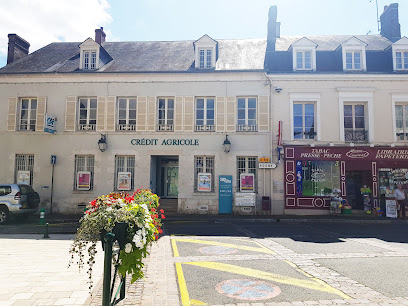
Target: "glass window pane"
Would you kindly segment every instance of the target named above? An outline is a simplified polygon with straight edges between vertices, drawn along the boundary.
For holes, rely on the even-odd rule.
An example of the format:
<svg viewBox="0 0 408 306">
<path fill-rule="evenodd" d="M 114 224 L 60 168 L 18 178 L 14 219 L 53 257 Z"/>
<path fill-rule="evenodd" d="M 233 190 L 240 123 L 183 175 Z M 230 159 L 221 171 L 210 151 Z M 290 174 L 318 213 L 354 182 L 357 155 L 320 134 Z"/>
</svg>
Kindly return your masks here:
<svg viewBox="0 0 408 306">
<path fill-rule="evenodd" d="M 314 115 L 314 104 L 305 104 L 305 115 Z"/>
<path fill-rule="evenodd" d="M 346 54 L 346 69 L 350 69 L 354 68 L 352 66 L 352 53 L 348 52 Z"/>
<path fill-rule="evenodd" d="M 159 109 L 165 109 L 165 99 L 159 99 Z"/>
<path fill-rule="evenodd" d="M 248 119 L 255 119 L 256 117 L 256 110 L 252 109 L 249 109 L 248 112 Z"/>
<path fill-rule="evenodd" d="M 27 99 L 22 99 L 22 101 L 21 105 L 22 109 L 28 109 L 29 105 L 29 100 Z"/>
<path fill-rule="evenodd" d="M 214 111 L 212 110 L 207 110 L 207 120 L 210 119 L 214 119 Z"/>
<path fill-rule="evenodd" d="M 207 125 L 211 126 L 214 125 L 214 120 L 213 119 L 211 120 L 207 120 Z"/>
<path fill-rule="evenodd" d="M 364 105 L 355 105 L 355 116 L 364 116 Z"/>
<path fill-rule="evenodd" d="M 294 127 L 299 127 L 303 128 L 303 120 L 302 116 L 294 116 Z"/>
<path fill-rule="evenodd" d="M 129 118 L 131 119 L 135 119 L 136 117 L 136 110 L 129 110 Z"/>
<path fill-rule="evenodd" d="M 352 105 L 344 105 L 344 116 L 352 116 Z"/>
<path fill-rule="evenodd" d="M 210 98 L 212 99 L 207 99 L 207 109 L 214 109 L 214 99 Z"/>
<path fill-rule="evenodd" d="M 243 109 L 239 109 L 238 112 L 238 119 L 245 119 L 245 110 Z"/>
<path fill-rule="evenodd" d="M 256 98 L 248 98 L 248 108 L 256 108 Z"/>
<path fill-rule="evenodd" d="M 365 128 L 365 124 L 364 117 L 356 117 L 355 120 L 355 128 Z"/>
<path fill-rule="evenodd" d="M 303 68 L 310 69 L 311 67 L 311 52 L 307 51 L 306 53 L 305 51 L 305 67 Z"/>
<path fill-rule="evenodd" d="M 202 109 L 204 108 L 204 99 L 197 99 L 197 108 Z"/>
<path fill-rule="evenodd" d="M 312 116 L 305 116 L 305 128 L 310 127 L 314 127 L 314 117 Z"/>
<path fill-rule="evenodd" d="M 80 99 L 80 108 L 87 108 L 87 99 Z"/>
<path fill-rule="evenodd" d="M 167 117 L 168 120 L 173 119 L 173 115 L 174 111 L 172 110 L 168 110 Z"/>
<path fill-rule="evenodd" d="M 31 101 L 31 109 L 36 109 L 37 107 L 37 100 L 33 99 Z"/>
<path fill-rule="evenodd" d="M 293 105 L 294 107 L 294 115 L 297 116 L 299 115 L 300 116 L 304 115 L 303 114 L 303 104 L 295 104 Z"/>
<path fill-rule="evenodd" d="M 126 99 L 119 99 L 119 108 L 124 109 L 126 109 Z"/>
<path fill-rule="evenodd" d="M 97 108 L 97 99 L 90 99 L 90 107 L 93 108 Z"/>
<path fill-rule="evenodd" d="M 301 69 L 302 67 L 303 69 L 303 53 L 301 52 L 297 52 L 296 57 L 296 67 Z"/>
<path fill-rule="evenodd" d="M 353 127 L 353 121 L 352 117 L 344 117 L 344 128 L 347 128 L 352 129 Z"/>
<path fill-rule="evenodd" d="M 408 52 L 404 52 L 404 69 L 408 69 Z"/>
<path fill-rule="evenodd" d="M 301 128 L 294 128 L 294 139 L 303 139 L 303 129 Z"/>
<path fill-rule="evenodd" d="M 80 110 L 80 119 L 86 119 L 87 117 L 87 110 Z"/>
<path fill-rule="evenodd" d="M 136 109 L 136 105 L 137 101 L 136 99 L 129 99 L 129 109 Z"/>
<path fill-rule="evenodd" d="M 91 111 L 90 109 L 90 119 L 96 119 L 96 110 L 92 109 Z"/>
<path fill-rule="evenodd" d="M 245 98 L 238 98 L 238 108 L 245 108 Z"/>
<path fill-rule="evenodd" d="M 126 110 L 119 110 L 119 118 L 121 119 L 125 119 L 126 117 Z"/>
<path fill-rule="evenodd" d="M 168 108 L 170 109 L 174 109 L 174 99 L 168 99 Z"/>
<path fill-rule="evenodd" d="M 21 110 L 21 119 L 28 119 L 28 111 L 26 110 Z"/>
<path fill-rule="evenodd" d="M 197 116 L 196 114 L 197 119 L 204 119 L 204 110 L 197 110 Z"/>
</svg>

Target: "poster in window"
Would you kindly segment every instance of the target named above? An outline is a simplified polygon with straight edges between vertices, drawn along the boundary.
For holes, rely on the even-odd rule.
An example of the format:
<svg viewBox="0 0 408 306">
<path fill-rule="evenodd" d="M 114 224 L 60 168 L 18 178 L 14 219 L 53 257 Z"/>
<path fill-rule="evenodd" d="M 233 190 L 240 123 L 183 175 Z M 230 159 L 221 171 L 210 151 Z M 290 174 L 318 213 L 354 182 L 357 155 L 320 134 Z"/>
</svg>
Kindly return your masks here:
<svg viewBox="0 0 408 306">
<path fill-rule="evenodd" d="M 117 189 L 120 190 L 131 190 L 131 172 L 118 172 Z"/>
<path fill-rule="evenodd" d="M 393 218 L 397 218 L 397 204 L 395 200 L 386 200 L 386 217 Z"/>
<path fill-rule="evenodd" d="M 209 173 L 198 173 L 198 184 L 197 191 L 202 192 L 211 192 L 211 174 Z"/>
<path fill-rule="evenodd" d="M 77 190 L 90 190 L 91 174 L 91 172 L 87 171 L 78 171 L 77 174 Z"/>
<path fill-rule="evenodd" d="M 240 176 L 240 191 L 243 192 L 253 192 L 254 190 L 254 174 L 250 173 L 241 173 Z"/>
<path fill-rule="evenodd" d="M 18 171 L 17 176 L 17 184 L 21 184 L 30 185 L 30 171 Z"/>
</svg>

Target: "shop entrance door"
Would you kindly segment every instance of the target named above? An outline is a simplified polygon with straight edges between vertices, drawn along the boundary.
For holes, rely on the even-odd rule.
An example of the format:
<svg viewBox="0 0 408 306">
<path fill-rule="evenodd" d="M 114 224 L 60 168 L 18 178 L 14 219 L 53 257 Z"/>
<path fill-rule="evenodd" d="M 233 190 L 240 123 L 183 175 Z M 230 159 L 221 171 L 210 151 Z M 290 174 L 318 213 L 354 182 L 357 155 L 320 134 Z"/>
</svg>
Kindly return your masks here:
<svg viewBox="0 0 408 306">
<path fill-rule="evenodd" d="M 163 198 L 177 198 L 178 196 L 178 163 L 171 162 L 171 163 L 162 164 L 161 169 L 161 174 L 162 182 L 161 186 L 162 188 L 161 193 Z"/>
<path fill-rule="evenodd" d="M 370 186 L 369 178 L 370 172 L 368 171 L 346 171 L 346 186 L 347 200 L 349 204 L 354 209 L 364 209 L 363 197 L 360 190 L 365 185 Z"/>
</svg>

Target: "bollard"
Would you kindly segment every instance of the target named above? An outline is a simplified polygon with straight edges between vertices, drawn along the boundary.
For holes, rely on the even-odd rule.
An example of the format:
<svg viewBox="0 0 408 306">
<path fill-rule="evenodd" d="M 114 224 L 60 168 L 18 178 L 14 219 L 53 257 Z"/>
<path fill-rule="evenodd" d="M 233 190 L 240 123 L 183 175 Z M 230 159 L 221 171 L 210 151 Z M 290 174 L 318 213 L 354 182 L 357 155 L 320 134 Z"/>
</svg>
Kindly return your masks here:
<svg viewBox="0 0 408 306">
<path fill-rule="evenodd" d="M 110 305 L 111 295 L 111 290 L 110 285 L 111 287 L 112 259 L 112 247 L 115 236 L 115 234 L 111 233 L 107 233 L 104 238 L 105 242 L 104 253 L 105 251 L 104 258 L 104 266 L 103 285 L 103 289 L 102 306 L 108 306 Z"/>
<path fill-rule="evenodd" d="M 45 208 L 41 208 L 40 211 L 40 225 L 44 225 L 45 223 Z"/>
<path fill-rule="evenodd" d="M 44 234 L 43 239 L 46 238 L 51 238 L 49 237 L 49 233 L 48 229 L 49 223 L 45 223 L 45 230 Z"/>
</svg>

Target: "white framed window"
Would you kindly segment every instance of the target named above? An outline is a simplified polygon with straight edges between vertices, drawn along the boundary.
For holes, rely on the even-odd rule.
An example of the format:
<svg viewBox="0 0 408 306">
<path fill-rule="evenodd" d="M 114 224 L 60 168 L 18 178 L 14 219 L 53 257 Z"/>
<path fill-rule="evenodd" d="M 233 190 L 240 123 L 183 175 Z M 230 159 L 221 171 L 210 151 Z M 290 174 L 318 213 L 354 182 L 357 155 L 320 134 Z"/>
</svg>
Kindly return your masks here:
<svg viewBox="0 0 408 306">
<path fill-rule="evenodd" d="M 395 104 L 395 114 L 396 136 L 396 140 L 401 141 L 403 141 L 408 140 L 408 103 L 397 103 L 399 104 Z"/>
<path fill-rule="evenodd" d="M 94 180 L 94 163 L 95 165 L 94 155 L 75 155 L 75 162 L 74 185 L 73 190 L 93 190 Z M 78 174 L 84 173 L 87 175 L 88 172 L 89 174 L 89 180 L 88 177 L 84 175 L 84 182 L 79 181 L 80 179 Z M 83 183 L 86 186 L 89 182 L 89 187 L 81 187 Z"/>
<path fill-rule="evenodd" d="M 253 180 L 254 184 L 254 192 L 256 192 L 257 188 L 256 184 L 257 180 L 257 157 L 249 157 L 237 156 L 237 184 L 236 186 L 238 193 L 241 189 L 241 180 L 240 178 L 242 173 L 253 174 L 254 176 Z"/>
<path fill-rule="evenodd" d="M 343 71 L 366 71 L 366 48 L 367 44 L 361 40 L 354 36 L 353 36 L 341 44 L 342 53 Z"/>
<path fill-rule="evenodd" d="M 366 109 L 365 104 L 355 103 L 344 104 L 344 137 L 346 142 L 363 142 L 368 141 L 368 137 L 366 127 Z"/>
<path fill-rule="evenodd" d="M 174 98 L 158 98 L 158 131 L 174 131 Z"/>
<path fill-rule="evenodd" d="M 196 98 L 196 120 L 195 131 L 215 131 L 215 98 L 211 97 L 210 98 L 204 97 Z"/>
<path fill-rule="evenodd" d="M 310 51 L 296 51 L 296 70 L 312 70 L 312 52 Z"/>
<path fill-rule="evenodd" d="M 21 131 L 35 131 L 36 124 L 37 108 L 37 98 L 21 98 L 19 102 L 19 115 L 18 130 Z"/>
<path fill-rule="evenodd" d="M 202 69 L 209 69 L 213 67 L 212 64 L 213 61 L 212 60 L 213 53 L 212 48 L 199 48 L 199 68 Z"/>
<path fill-rule="evenodd" d="M 131 98 L 118 98 L 118 117 L 117 130 L 120 131 L 135 131 L 136 129 L 136 120 L 137 104 L 137 100 L 136 96 Z"/>
<path fill-rule="evenodd" d="M 257 131 L 257 97 L 237 97 L 237 113 L 238 111 L 237 131 Z"/>
<path fill-rule="evenodd" d="M 98 98 L 94 97 L 85 98 L 87 97 L 83 97 L 79 98 L 79 107 L 78 126 L 78 130 L 81 131 L 93 131 L 96 129 L 97 111 L 97 99 Z"/>
<path fill-rule="evenodd" d="M 194 159 L 194 191 L 197 192 L 203 192 L 199 190 L 199 183 L 203 183 L 198 181 L 200 172 L 201 173 L 206 173 L 211 175 L 210 182 L 211 186 L 209 186 L 211 192 L 214 192 L 215 188 L 215 176 L 214 172 L 215 166 L 215 157 L 213 156 L 195 156 Z"/>
<path fill-rule="evenodd" d="M 347 51 L 346 54 L 346 70 L 362 70 L 362 56 L 361 51 Z"/>
<path fill-rule="evenodd" d="M 135 163 L 135 156 L 131 156 L 115 155 L 115 169 L 114 186 L 114 190 L 134 190 L 134 185 Z M 129 176 L 126 174 L 130 174 Z"/>
<path fill-rule="evenodd" d="M 404 51 L 395 51 L 395 70 L 408 70 L 408 50 Z"/>
<path fill-rule="evenodd" d="M 97 58 L 97 52 L 95 51 L 83 51 L 83 69 L 86 70 L 95 70 L 97 66 L 96 60 Z"/>
<path fill-rule="evenodd" d="M 293 102 L 293 139 L 315 139 L 317 134 L 316 131 L 316 108 L 315 103 L 311 102 Z"/>
<path fill-rule="evenodd" d="M 33 185 L 33 180 L 34 158 L 34 154 L 16 154 L 15 157 L 15 182 L 18 183 L 24 183 L 28 185 Z"/>
</svg>

